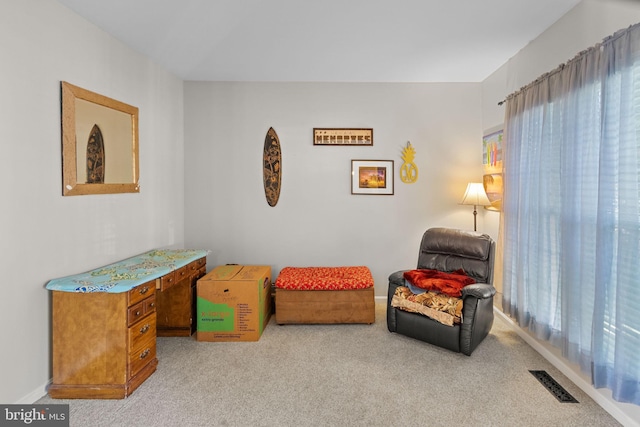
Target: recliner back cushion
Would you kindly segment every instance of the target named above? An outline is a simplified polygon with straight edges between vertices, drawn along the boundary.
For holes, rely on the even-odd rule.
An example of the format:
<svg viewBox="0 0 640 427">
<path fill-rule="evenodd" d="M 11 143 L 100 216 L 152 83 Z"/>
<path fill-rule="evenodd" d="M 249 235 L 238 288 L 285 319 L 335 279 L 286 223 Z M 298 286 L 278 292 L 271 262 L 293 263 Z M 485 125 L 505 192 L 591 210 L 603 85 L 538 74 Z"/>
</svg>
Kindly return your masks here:
<svg viewBox="0 0 640 427">
<path fill-rule="evenodd" d="M 461 269 L 468 275 L 482 283 L 491 283 L 492 277 L 494 243 L 489 235 L 461 230 L 442 228 L 431 228 L 424 233 L 421 243 L 417 269 L 433 269 L 445 272 L 450 272 Z"/>
</svg>

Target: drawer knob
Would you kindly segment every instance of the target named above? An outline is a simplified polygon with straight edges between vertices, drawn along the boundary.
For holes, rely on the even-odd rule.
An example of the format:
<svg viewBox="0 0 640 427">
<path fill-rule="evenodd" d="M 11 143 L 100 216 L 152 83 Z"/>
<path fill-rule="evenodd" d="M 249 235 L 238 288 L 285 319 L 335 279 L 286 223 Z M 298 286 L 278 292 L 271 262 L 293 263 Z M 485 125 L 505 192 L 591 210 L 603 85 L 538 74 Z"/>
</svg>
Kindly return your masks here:
<svg viewBox="0 0 640 427">
<path fill-rule="evenodd" d="M 149 289 L 149 287 L 147 286 L 144 287 L 139 290 L 140 295 L 141 293 L 142 295 L 147 293 Z"/>
<path fill-rule="evenodd" d="M 144 359 L 145 358 L 149 355 L 150 351 L 150 348 L 148 348 L 144 350 L 140 355 L 140 359 Z"/>
<path fill-rule="evenodd" d="M 138 309 L 135 313 L 135 316 L 140 316 L 141 313 Z"/>
<path fill-rule="evenodd" d="M 149 331 L 150 327 L 150 325 L 149 324 L 145 324 L 140 330 L 140 334 L 144 334 Z"/>
<path fill-rule="evenodd" d="M 155 303 L 153 302 L 148 305 L 152 308 L 155 307 Z"/>
</svg>

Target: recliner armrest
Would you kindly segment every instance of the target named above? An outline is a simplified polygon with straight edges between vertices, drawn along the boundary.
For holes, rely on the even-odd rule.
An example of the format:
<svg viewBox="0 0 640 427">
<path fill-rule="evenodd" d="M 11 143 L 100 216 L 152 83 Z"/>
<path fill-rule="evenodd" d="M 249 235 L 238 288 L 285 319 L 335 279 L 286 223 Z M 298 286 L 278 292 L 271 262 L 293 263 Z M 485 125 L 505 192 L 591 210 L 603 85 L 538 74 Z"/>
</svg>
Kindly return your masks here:
<svg viewBox="0 0 640 427">
<path fill-rule="evenodd" d="M 461 291 L 463 299 L 468 296 L 472 296 L 480 299 L 484 299 L 489 298 L 495 295 L 496 289 L 491 285 L 484 283 L 476 283 L 469 285 L 465 286 Z"/>
<path fill-rule="evenodd" d="M 408 271 L 410 270 L 401 270 L 393 273 L 389 276 L 389 285 L 395 285 L 395 287 L 399 286 L 403 286 L 405 285 L 404 272 Z"/>
</svg>

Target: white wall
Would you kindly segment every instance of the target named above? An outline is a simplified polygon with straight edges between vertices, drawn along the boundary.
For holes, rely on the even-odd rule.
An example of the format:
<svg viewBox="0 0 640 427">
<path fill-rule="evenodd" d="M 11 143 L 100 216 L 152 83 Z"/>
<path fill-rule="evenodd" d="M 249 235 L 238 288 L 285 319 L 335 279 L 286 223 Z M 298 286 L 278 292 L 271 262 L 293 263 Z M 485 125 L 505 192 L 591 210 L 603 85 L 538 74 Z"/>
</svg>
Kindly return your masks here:
<svg viewBox="0 0 640 427">
<path fill-rule="evenodd" d="M 524 48 L 515 56 L 482 83 L 482 105 L 483 124 L 485 128 L 504 123 L 504 106 L 498 106 L 498 102 L 504 100 L 506 96 L 534 80 L 544 73 L 571 59 L 581 51 L 596 44 L 616 31 L 640 22 L 640 2 L 632 0 L 584 0 L 555 24 Z M 604 407 L 626 425 L 640 425 L 640 407 L 628 404 L 621 404 L 612 400 L 610 391 L 605 389 L 597 390 L 592 387 L 589 380 L 574 366 L 568 364 L 557 351 L 531 337 L 529 341 L 545 355 L 552 355 L 549 359 Z"/>
<path fill-rule="evenodd" d="M 0 355 L 0 403 L 31 403 L 44 394 L 44 386 L 51 377 L 51 327 L 50 294 L 44 287 L 48 280 L 85 271 L 157 247 L 182 247 L 184 242 L 183 191 L 183 101 L 182 82 L 54 1 L 49 0 L 2 1 L 0 6 L 0 125 L 2 201 L 0 205 L 0 256 L 3 278 L 0 284 L 0 325 L 2 340 Z M 139 107 L 141 194 L 129 194 L 63 197 L 61 179 L 60 85 L 62 80 L 132 105 Z"/>
<path fill-rule="evenodd" d="M 473 229 L 472 207 L 458 205 L 468 181 L 481 181 L 482 166 L 481 84 L 422 84 L 236 83 L 185 82 L 185 101 L 185 239 L 188 246 L 210 249 L 209 266 L 227 263 L 271 265 L 274 278 L 284 266 L 367 265 L 373 272 L 377 296 L 386 295 L 388 274 L 403 268 L 415 268 L 421 235 L 427 227 L 446 226 Z M 351 159 L 389 159 L 395 161 L 395 194 L 391 196 L 350 195 Z M 283 155 L 282 188 L 278 205 L 268 206 L 263 190 L 262 153 L 265 136 L 270 126 L 279 134 Z M 311 143 L 313 127 L 371 127 L 374 131 L 373 147 L 315 146 Z M 401 152 L 409 140 L 414 147 L 419 174 L 418 183 L 405 184 L 400 181 Z M 484 216 L 497 214 L 480 210 L 477 227 L 482 231 Z"/>
<path fill-rule="evenodd" d="M 507 96 L 547 72 L 566 62 L 583 50 L 596 44 L 618 30 L 623 29 L 640 21 L 640 3 L 636 0 L 584 0 L 542 34 L 531 42 L 505 64 L 497 70 L 482 83 L 482 104 L 483 124 L 485 128 L 504 123 L 504 105 L 499 107 L 498 102 L 503 101 Z"/>
<path fill-rule="evenodd" d="M 481 84 L 347 84 L 185 83 L 184 98 L 182 81 L 51 0 L 0 1 L 0 142 L 2 150 L 0 173 L 5 192 L 0 211 L 0 253 L 4 274 L 0 312 L 3 345 L 0 354 L 0 402 L 32 402 L 44 393 L 43 385 L 50 379 L 50 293 L 43 288 L 49 279 L 83 271 L 156 247 L 193 247 L 210 249 L 209 266 L 230 262 L 271 264 L 275 276 L 286 265 L 366 264 L 373 270 L 377 296 L 386 294 L 386 277 L 394 270 L 414 267 L 421 233 L 430 226 L 472 227 L 471 207 L 457 205 L 467 182 L 481 179 L 481 139 L 483 131 L 502 123 L 504 110 L 496 105 L 504 96 L 616 30 L 640 20 L 636 2 L 586 0 Z M 59 82 L 63 80 L 140 108 L 140 194 L 61 197 L 60 112 Z M 393 159 L 396 167 L 395 196 L 352 196 L 349 191 L 350 159 Z M 264 136 L 271 125 L 278 131 L 283 149 L 283 181 L 278 206 L 269 208 L 262 189 L 261 155 Z M 374 147 L 313 147 L 311 140 L 312 127 L 374 127 Z M 420 176 L 417 184 L 403 184 L 398 178 L 401 150 L 409 140 L 415 148 Z M 478 229 L 497 237 L 497 213 L 479 210 Z"/>
</svg>

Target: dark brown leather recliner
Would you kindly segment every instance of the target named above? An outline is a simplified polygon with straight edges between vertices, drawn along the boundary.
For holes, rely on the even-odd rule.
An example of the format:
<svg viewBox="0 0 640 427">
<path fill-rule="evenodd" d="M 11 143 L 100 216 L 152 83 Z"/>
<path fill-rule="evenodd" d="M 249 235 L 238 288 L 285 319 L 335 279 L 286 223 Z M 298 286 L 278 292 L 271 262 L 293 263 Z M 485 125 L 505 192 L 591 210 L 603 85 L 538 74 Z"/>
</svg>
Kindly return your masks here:
<svg viewBox="0 0 640 427">
<path fill-rule="evenodd" d="M 494 318 L 493 307 L 493 298 L 496 292 L 493 286 L 493 275 L 495 243 L 489 235 L 476 232 L 445 228 L 431 228 L 426 231 L 422 238 L 418 260 L 417 269 L 432 269 L 444 272 L 451 272 L 461 269 L 476 280 L 475 284 L 465 286 L 462 290 L 463 307 L 462 312 L 462 323 L 451 326 L 444 325 L 424 315 L 401 310 L 391 306 L 391 301 L 397 287 L 405 285 L 404 270 L 395 272 L 389 276 L 389 283 L 387 307 L 387 324 L 389 331 L 404 335 L 457 352 L 470 355 L 478 345 L 488 334 L 492 326 Z"/>
</svg>

